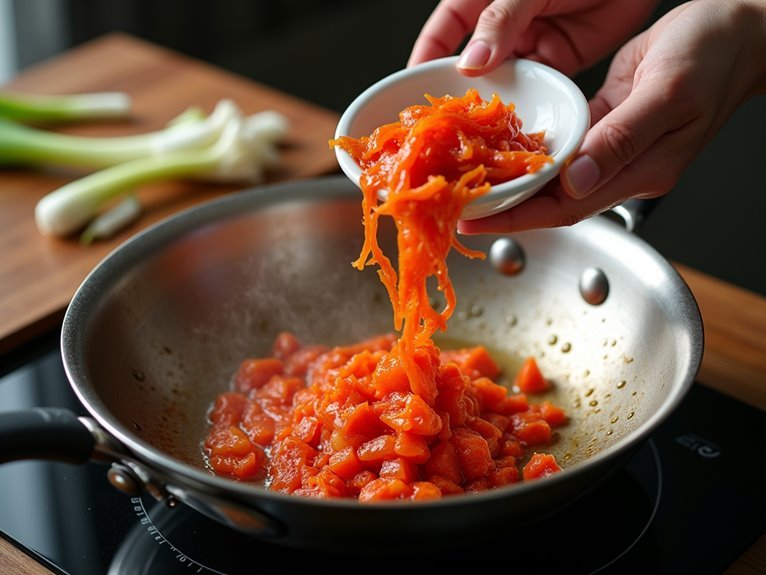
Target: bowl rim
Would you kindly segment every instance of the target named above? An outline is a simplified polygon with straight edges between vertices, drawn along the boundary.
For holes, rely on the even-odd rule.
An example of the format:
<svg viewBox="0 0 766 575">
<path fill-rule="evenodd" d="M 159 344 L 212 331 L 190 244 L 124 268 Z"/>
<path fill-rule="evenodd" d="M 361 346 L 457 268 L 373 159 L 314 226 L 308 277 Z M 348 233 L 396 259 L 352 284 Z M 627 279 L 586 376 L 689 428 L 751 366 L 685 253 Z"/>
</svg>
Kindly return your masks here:
<svg viewBox="0 0 766 575">
<path fill-rule="evenodd" d="M 489 193 L 473 201 L 469 206 L 471 215 L 463 214 L 464 218 L 471 219 L 506 209 L 528 198 L 557 176 L 563 166 L 572 159 L 581 145 L 590 126 L 590 111 L 587 99 L 575 82 L 563 73 L 548 65 L 532 60 L 520 58 L 508 58 L 484 77 L 491 77 L 495 74 L 502 74 L 509 66 L 516 70 L 534 70 L 542 72 L 566 89 L 567 97 L 576 113 L 573 130 L 564 137 L 562 145 L 551 155 L 553 161 L 531 174 L 526 174 L 500 184 L 493 185 Z M 350 128 L 368 101 L 390 87 L 431 71 L 455 67 L 459 56 L 449 56 L 402 69 L 382 78 L 367 88 L 354 99 L 341 115 L 336 128 L 334 138 L 351 135 Z M 343 172 L 359 187 L 361 169 L 348 153 L 339 146 L 334 146 L 336 157 Z M 495 208 L 490 205 L 499 203 Z M 502 198 L 509 198 L 505 203 Z M 481 77 L 476 82 L 482 82 Z"/>
</svg>

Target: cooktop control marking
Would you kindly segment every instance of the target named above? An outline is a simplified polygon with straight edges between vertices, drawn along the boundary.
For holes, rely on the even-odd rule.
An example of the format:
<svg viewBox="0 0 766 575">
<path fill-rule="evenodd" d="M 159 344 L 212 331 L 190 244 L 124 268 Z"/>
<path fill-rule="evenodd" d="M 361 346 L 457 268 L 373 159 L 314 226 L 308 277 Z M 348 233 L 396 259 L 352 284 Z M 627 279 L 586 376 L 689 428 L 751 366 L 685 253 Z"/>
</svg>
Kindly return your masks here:
<svg viewBox="0 0 766 575">
<path fill-rule="evenodd" d="M 715 458 L 721 455 L 721 450 L 718 446 L 711 442 L 692 433 L 687 433 L 676 438 L 676 442 L 696 453 L 704 458 Z"/>
<path fill-rule="evenodd" d="M 202 573 L 206 571 L 220 575 L 226 575 L 226 574 L 198 562 L 194 560 L 185 553 L 176 547 L 167 539 L 153 522 L 140 497 L 132 497 L 131 502 L 133 505 L 133 509 L 141 524 L 146 526 L 148 534 L 160 545 L 167 545 L 170 551 L 174 554 L 177 561 L 191 570 L 196 573 Z"/>
</svg>

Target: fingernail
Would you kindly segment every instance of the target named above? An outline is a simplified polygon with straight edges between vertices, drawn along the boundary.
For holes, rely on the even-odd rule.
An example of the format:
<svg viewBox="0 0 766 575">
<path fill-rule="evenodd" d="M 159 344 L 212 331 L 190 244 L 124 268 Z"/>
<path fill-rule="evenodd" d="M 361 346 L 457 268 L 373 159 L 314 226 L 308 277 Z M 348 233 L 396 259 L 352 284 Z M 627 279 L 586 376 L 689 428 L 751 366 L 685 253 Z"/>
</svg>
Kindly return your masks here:
<svg viewBox="0 0 766 575">
<path fill-rule="evenodd" d="M 488 45 L 484 41 L 478 40 L 469 44 L 464 50 L 457 63 L 458 68 L 470 70 L 476 70 L 480 69 L 486 64 L 490 57 L 491 51 Z"/>
<path fill-rule="evenodd" d="M 587 196 L 593 187 L 598 181 L 601 175 L 600 168 L 590 156 L 586 155 L 581 155 L 572 161 L 566 170 L 566 176 L 572 193 L 575 198 L 581 198 Z"/>
</svg>

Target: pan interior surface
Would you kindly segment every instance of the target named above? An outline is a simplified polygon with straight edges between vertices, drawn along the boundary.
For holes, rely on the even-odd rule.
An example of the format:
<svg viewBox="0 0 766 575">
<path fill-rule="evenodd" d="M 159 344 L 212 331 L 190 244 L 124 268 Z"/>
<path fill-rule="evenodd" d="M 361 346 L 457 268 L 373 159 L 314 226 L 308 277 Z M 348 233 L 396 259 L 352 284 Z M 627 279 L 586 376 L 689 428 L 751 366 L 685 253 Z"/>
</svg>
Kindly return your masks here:
<svg viewBox="0 0 766 575">
<path fill-rule="evenodd" d="M 373 267 L 358 271 L 350 266 L 361 250 L 362 232 L 358 189 L 343 178 L 329 178 L 250 190 L 188 211 L 142 233 L 109 256 L 82 285 L 66 315 L 62 339 L 64 359 L 79 396 L 102 424 L 132 449 L 156 454 L 158 466 L 166 455 L 196 469 L 204 466 L 200 446 L 207 430 L 206 414 L 216 395 L 228 389 L 233 374 L 244 357 L 270 356 L 273 339 L 280 331 L 292 331 L 306 344 L 342 345 L 393 330 L 390 303 Z M 570 419 L 551 449 L 565 469 L 593 459 L 642 434 L 678 402 L 695 375 L 701 352 L 701 329 L 695 304 L 682 281 L 665 261 L 617 225 L 597 218 L 567 229 L 541 230 L 514 235 L 527 256 L 523 271 L 511 276 L 500 274 L 488 260 L 468 260 L 455 253 L 448 262 L 459 301 L 447 332 L 436 339 L 443 347 L 484 344 L 503 366 L 509 386 L 521 358 L 532 354 L 555 387 L 548 397 L 565 409 Z M 587 304 L 578 291 L 579 278 L 588 267 L 600 268 L 609 280 L 609 295 L 602 305 Z M 488 252 L 496 237 L 460 238 L 468 247 Z M 383 225 L 381 242 L 387 253 L 394 253 L 393 227 Z"/>
</svg>

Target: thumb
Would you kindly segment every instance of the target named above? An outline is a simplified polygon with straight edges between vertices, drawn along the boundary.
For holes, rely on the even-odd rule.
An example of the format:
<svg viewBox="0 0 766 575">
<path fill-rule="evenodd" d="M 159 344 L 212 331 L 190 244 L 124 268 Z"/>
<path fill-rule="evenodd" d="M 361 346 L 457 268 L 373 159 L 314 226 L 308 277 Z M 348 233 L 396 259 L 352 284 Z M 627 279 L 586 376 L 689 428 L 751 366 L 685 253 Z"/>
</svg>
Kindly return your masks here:
<svg viewBox="0 0 766 575">
<path fill-rule="evenodd" d="M 561 182 L 566 193 L 573 198 L 583 198 L 596 191 L 647 150 L 668 131 L 675 129 L 678 122 L 678 111 L 671 101 L 663 98 L 664 91 L 656 89 L 641 89 L 637 87 L 627 97 L 602 117 L 591 129 L 586 136 L 580 149 L 575 157 L 561 172 Z M 609 101 L 608 91 L 602 89 L 597 98 Z M 603 102 L 591 102 L 591 108 L 604 106 Z"/>
</svg>

